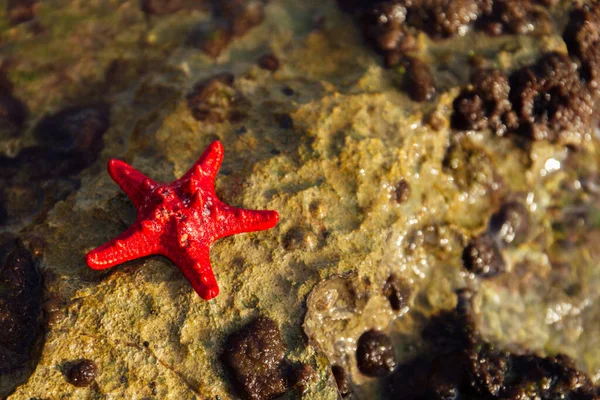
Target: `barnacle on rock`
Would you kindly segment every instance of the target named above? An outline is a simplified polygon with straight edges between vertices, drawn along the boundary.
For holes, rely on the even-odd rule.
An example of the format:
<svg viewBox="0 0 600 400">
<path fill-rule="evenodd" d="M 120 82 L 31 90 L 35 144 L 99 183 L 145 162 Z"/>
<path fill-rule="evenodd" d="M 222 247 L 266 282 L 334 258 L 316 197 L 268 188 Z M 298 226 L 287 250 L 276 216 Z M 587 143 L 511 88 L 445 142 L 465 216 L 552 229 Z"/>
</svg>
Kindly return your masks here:
<svg viewBox="0 0 600 400">
<path fill-rule="evenodd" d="M 580 80 L 577 66 L 568 56 L 558 53 L 551 53 L 544 55 L 533 67 L 525 67 L 512 74 L 510 79 L 511 87 L 511 99 L 516 113 L 520 121 L 519 133 L 535 140 L 546 139 L 552 141 L 559 141 L 564 136 L 573 135 L 581 137 L 590 130 L 590 123 L 593 110 L 593 100 L 591 95 Z"/>
<path fill-rule="evenodd" d="M 495 69 L 478 69 L 471 76 L 471 85 L 461 91 L 453 103 L 454 111 L 452 115 L 452 128 L 459 130 L 480 130 L 489 128 L 499 136 L 503 136 L 507 131 L 516 127 L 516 117 L 511 111 L 511 104 L 509 100 L 510 87 L 507 77 L 502 71 Z"/>
</svg>

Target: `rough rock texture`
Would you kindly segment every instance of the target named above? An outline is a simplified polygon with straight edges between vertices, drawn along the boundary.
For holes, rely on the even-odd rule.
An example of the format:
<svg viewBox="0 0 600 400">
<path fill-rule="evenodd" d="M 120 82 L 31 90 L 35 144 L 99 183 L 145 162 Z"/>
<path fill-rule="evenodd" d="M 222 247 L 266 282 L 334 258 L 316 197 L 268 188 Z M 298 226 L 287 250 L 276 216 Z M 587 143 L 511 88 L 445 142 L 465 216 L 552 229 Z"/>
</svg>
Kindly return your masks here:
<svg viewBox="0 0 600 400">
<path fill-rule="evenodd" d="M 259 317 L 247 325 L 241 330 L 230 335 L 225 344 L 223 352 L 223 358 L 226 365 L 247 399 L 257 400 L 262 399 L 271 399 L 284 394 L 288 387 L 285 374 L 285 364 L 284 360 L 285 348 L 278 326 L 273 320 L 265 317 Z"/>
<path fill-rule="evenodd" d="M 37 350 L 39 341 L 42 336 L 41 323 L 41 305 L 42 293 L 40 273 L 31 253 L 25 248 L 18 238 L 4 232 L 0 237 L 0 396 L 4 396 L 12 391 L 17 383 L 23 382 L 31 373 L 39 354 Z"/>
<path fill-rule="evenodd" d="M 139 0 L 36 1 L 33 20 L 12 25 L 4 8 L 0 17 L 0 88 L 29 110 L 24 118 L 10 111 L 12 128 L 0 134 L 0 229 L 17 234 L 39 259 L 42 274 L 45 341 L 35 370 L 25 383 L 12 379 L 10 399 L 53 398 L 235 398 L 242 395 L 221 355 L 228 337 L 259 315 L 269 315 L 281 332 L 284 359 L 293 372 L 283 398 L 337 399 L 339 386 L 348 398 L 382 398 L 408 382 L 394 372 L 382 379 L 364 376 L 356 364 L 357 339 L 370 328 L 387 333 L 400 366 L 412 362 L 433 344 L 420 334 L 433 317 L 462 304 L 454 291 L 469 288 L 475 334 L 491 346 L 469 353 L 486 362 L 471 364 L 479 391 L 498 392 L 506 354 L 537 354 L 536 358 L 519 360 L 526 369 L 539 362 L 542 377 L 560 375 L 568 378 L 553 389 L 600 379 L 600 319 L 599 230 L 600 189 L 598 128 L 593 74 L 562 34 L 575 4 L 533 4 L 553 14 L 550 33 L 494 36 L 477 30 L 477 20 L 462 12 L 444 20 L 432 14 L 410 15 L 416 8 L 405 1 L 406 21 L 438 21 L 435 26 L 398 25 L 388 8 L 371 1 L 324 1 L 215 2 L 173 11 L 159 7 L 183 2 L 153 2 L 154 12 L 143 11 Z M 211 302 L 202 301 L 170 261 L 157 256 L 140 259 L 104 272 L 91 271 L 83 262 L 85 253 L 120 233 L 135 220 L 135 209 L 106 173 L 106 162 L 115 156 L 165 183 L 185 172 L 207 144 L 221 139 L 226 154 L 215 183 L 218 197 L 238 207 L 277 210 L 282 218 L 275 229 L 218 240 L 210 256 L 222 292 Z M 501 245 L 506 272 L 485 279 L 464 269 L 462 255 L 471 238 L 492 232 L 489 219 L 510 201 L 527 207 L 529 226 L 525 241 Z M 404 81 L 409 71 L 403 62 L 410 55 L 427 67 L 437 92 L 420 104 L 409 97 Z M 70 385 L 64 376 L 64 363 L 86 359 L 96 363 L 96 375 L 87 387 Z M 66 112 L 101 105 L 108 108 L 110 126 L 100 135 L 104 111 L 86 119 L 66 123 L 43 125 Z M 474 100 L 465 107 L 472 129 L 453 128 L 452 117 L 457 96 Z M 263 69 L 256 62 L 264 54 L 276 54 L 280 68 Z M 384 52 L 390 66 L 371 47 L 372 40 L 386 46 L 412 45 Z M 509 79 L 508 101 L 517 118 L 514 130 L 507 117 L 505 76 Z M 428 9 L 449 10 L 458 6 L 443 1 L 426 1 Z M 362 27 L 359 16 L 374 6 L 378 11 Z M 352 15 L 341 10 L 337 3 L 356 6 Z M 204 27 L 206 36 L 193 36 L 200 24 Z M 403 282 L 386 286 L 391 274 Z M 474 70 L 495 71 L 490 79 Z M 380 27 L 376 21 L 383 16 L 389 20 Z M 438 390 L 452 396 L 452 386 Z M 454 2 L 470 8 L 472 1 Z M 537 140 L 545 129 L 548 140 Z M 401 31 L 405 39 L 394 42 Z"/>
</svg>

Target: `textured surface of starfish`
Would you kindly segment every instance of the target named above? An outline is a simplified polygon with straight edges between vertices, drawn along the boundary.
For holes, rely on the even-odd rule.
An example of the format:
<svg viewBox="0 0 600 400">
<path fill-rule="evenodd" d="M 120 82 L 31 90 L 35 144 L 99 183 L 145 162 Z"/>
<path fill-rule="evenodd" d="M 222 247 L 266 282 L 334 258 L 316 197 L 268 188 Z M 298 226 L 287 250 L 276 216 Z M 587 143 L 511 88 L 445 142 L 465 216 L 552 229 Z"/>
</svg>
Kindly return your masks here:
<svg viewBox="0 0 600 400">
<path fill-rule="evenodd" d="M 87 264 L 93 269 L 105 269 L 133 259 L 156 254 L 165 256 L 178 266 L 195 290 L 203 299 L 208 300 L 218 295 L 219 289 L 211 267 L 209 252 L 211 244 L 217 239 L 234 234 L 269 229 L 277 224 L 279 217 L 277 211 L 263 210 L 246 210 L 227 205 L 218 199 L 214 190 L 214 182 L 224 154 L 223 144 L 216 140 L 208 147 L 190 170 L 180 178 L 168 184 L 157 183 L 122 161 L 111 159 L 108 164 L 108 170 L 112 178 L 130 198 L 137 210 L 137 217 L 132 226 L 116 238 L 88 253 L 86 257 Z"/>
</svg>

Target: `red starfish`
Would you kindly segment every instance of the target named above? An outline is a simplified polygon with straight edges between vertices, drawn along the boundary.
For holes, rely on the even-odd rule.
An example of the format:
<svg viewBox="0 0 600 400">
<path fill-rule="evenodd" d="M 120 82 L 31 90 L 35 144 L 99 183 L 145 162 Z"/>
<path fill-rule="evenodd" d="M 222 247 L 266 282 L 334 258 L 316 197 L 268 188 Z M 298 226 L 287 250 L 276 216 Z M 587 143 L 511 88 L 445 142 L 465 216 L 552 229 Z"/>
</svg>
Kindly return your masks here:
<svg viewBox="0 0 600 400">
<path fill-rule="evenodd" d="M 178 266 L 190 282 L 195 291 L 206 301 L 218 295 L 219 289 L 210 264 L 209 249 L 212 243 L 217 239 L 234 234 L 268 229 L 274 227 L 280 218 L 276 211 L 262 210 L 248 210 L 232 207 L 220 201 L 214 192 L 214 181 L 223 158 L 224 150 L 220 141 L 214 141 L 204 152 L 191 169 L 182 177 L 169 184 L 157 183 L 122 161 L 111 159 L 108 164 L 108 170 L 112 178 L 124 191 L 132 201 L 137 210 L 137 217 L 132 226 L 116 238 L 88 253 L 86 257 L 87 264 L 93 269 L 102 270 L 136 258 L 157 254 L 165 256 Z"/>
</svg>

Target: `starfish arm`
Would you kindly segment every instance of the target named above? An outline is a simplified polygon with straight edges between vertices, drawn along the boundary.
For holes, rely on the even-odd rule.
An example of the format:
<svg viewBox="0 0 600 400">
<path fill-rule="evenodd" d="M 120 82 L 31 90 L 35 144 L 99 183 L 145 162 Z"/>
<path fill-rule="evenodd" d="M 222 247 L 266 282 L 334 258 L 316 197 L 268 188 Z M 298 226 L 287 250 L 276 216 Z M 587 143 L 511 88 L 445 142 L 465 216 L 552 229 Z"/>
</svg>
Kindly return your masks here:
<svg viewBox="0 0 600 400">
<path fill-rule="evenodd" d="M 192 244 L 188 249 L 185 257 L 169 257 L 179 268 L 190 283 L 196 292 L 202 299 L 209 300 L 214 298 L 218 295 L 219 291 L 218 285 L 211 267 L 209 252 L 209 246 L 198 244 Z"/>
<path fill-rule="evenodd" d="M 234 234 L 271 229 L 279 222 L 279 216 L 278 212 L 271 210 L 250 210 L 235 208 L 236 207 L 225 206 L 228 216 L 229 223 L 220 225 L 224 229 L 219 236 L 220 237 L 228 236 Z"/>
<path fill-rule="evenodd" d="M 116 238 L 89 252 L 86 256 L 86 261 L 89 267 L 93 269 L 100 270 L 106 269 L 127 261 L 153 254 L 158 253 L 158 238 L 147 230 L 142 228 L 142 224 L 136 221 L 132 226 Z"/>
<path fill-rule="evenodd" d="M 211 143 L 202 154 L 193 166 L 187 171 L 185 175 L 180 178 L 179 181 L 187 181 L 193 178 L 199 182 L 206 182 L 208 181 L 212 183 L 216 177 L 224 156 L 224 149 L 223 144 L 217 140 Z"/>
<path fill-rule="evenodd" d="M 121 188 L 131 200 L 136 208 L 139 208 L 144 202 L 147 197 L 148 192 L 159 185 L 134 168 L 122 161 L 115 159 L 111 159 L 108 164 L 108 170 L 111 177 Z"/>
</svg>

